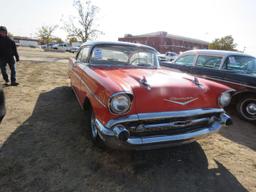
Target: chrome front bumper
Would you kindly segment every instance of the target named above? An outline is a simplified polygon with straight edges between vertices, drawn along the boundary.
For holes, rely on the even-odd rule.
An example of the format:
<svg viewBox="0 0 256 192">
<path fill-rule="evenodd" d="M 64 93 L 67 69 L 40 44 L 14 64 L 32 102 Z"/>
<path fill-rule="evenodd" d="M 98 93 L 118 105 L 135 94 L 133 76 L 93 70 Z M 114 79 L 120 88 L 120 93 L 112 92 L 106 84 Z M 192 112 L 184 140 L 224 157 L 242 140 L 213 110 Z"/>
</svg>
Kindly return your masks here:
<svg viewBox="0 0 256 192">
<path fill-rule="evenodd" d="M 192 142 L 200 138 L 219 131 L 223 126 L 228 125 L 232 123 L 231 118 L 221 109 L 197 109 L 193 110 L 174 112 L 150 113 L 131 115 L 129 116 L 111 120 L 104 126 L 100 121 L 96 119 L 96 125 L 100 138 L 104 141 L 106 145 L 112 148 L 118 149 L 122 149 L 141 150 L 158 148 L 179 145 Z M 200 130 L 179 134 L 170 135 L 166 134 L 145 136 L 129 136 L 129 131 L 122 126 L 117 127 L 123 123 L 141 121 L 162 119 L 165 118 L 175 118 L 196 116 L 199 115 L 206 114 L 208 113 L 218 113 L 220 117 L 216 119 L 208 126 L 204 127 L 200 127 Z M 122 134 L 126 135 L 127 139 L 121 139 L 124 138 Z"/>
</svg>

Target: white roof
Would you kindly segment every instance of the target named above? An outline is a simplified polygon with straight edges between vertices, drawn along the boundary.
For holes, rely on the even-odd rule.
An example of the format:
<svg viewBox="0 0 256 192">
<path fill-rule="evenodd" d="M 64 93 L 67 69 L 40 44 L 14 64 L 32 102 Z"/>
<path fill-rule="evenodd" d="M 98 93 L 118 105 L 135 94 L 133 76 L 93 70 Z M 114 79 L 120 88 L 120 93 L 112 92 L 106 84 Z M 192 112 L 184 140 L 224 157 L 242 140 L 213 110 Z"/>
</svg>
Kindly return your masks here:
<svg viewBox="0 0 256 192">
<path fill-rule="evenodd" d="M 194 49 L 196 50 L 191 50 L 183 52 L 183 54 L 188 54 L 192 53 L 199 54 L 216 55 L 224 56 L 233 55 L 237 55 L 250 56 L 252 55 L 248 55 L 241 52 L 235 51 L 218 50 L 205 49 Z"/>
</svg>

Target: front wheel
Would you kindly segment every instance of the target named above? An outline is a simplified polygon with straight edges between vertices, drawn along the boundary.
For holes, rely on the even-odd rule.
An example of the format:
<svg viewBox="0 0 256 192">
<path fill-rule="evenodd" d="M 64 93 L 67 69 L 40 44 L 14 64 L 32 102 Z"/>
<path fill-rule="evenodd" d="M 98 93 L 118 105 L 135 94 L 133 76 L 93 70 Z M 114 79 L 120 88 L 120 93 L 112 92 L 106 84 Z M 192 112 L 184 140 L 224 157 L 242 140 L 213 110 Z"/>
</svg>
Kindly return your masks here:
<svg viewBox="0 0 256 192">
<path fill-rule="evenodd" d="M 104 144 L 98 133 L 98 131 L 96 127 L 96 120 L 95 115 L 92 109 L 88 109 L 88 111 L 86 111 L 87 121 L 87 123 L 86 130 L 90 138 L 95 145 L 102 148 L 104 145 Z"/>
<path fill-rule="evenodd" d="M 241 118 L 251 122 L 256 122 L 256 96 L 252 95 L 247 95 L 249 96 L 242 97 L 237 104 L 236 107 L 238 113 Z"/>
</svg>

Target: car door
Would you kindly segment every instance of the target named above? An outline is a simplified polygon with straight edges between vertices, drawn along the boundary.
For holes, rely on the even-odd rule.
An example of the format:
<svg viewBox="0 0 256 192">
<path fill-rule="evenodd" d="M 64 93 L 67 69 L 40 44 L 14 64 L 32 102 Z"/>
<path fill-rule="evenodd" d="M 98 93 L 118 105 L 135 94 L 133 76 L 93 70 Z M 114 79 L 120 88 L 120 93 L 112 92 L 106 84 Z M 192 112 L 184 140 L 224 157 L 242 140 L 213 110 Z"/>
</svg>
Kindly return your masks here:
<svg viewBox="0 0 256 192">
<path fill-rule="evenodd" d="M 224 58 L 222 57 L 224 56 L 213 55 L 209 55 L 199 54 L 196 60 L 195 65 L 190 73 L 198 75 L 204 78 L 215 78 L 217 79 L 222 77 L 220 69 L 221 64 Z"/>
<path fill-rule="evenodd" d="M 76 61 L 74 63 L 72 68 L 71 79 L 71 83 L 74 90 L 79 101 L 81 101 L 84 90 L 83 86 L 82 85 L 82 75 L 83 71 L 81 70 L 81 66 L 86 65 L 89 49 L 88 47 L 82 47 L 76 57 Z"/>
<path fill-rule="evenodd" d="M 247 73 L 247 70 L 253 70 L 248 66 L 244 64 L 247 62 L 243 63 L 239 62 L 239 58 L 243 57 L 245 58 L 248 56 L 243 56 L 231 55 L 226 58 L 221 70 L 221 72 L 223 79 L 231 83 L 236 84 L 247 85 L 256 87 L 256 77 L 251 75 Z M 256 65 L 255 63 L 254 63 L 253 64 L 254 69 Z M 248 57 L 249 61 L 251 57 Z"/>
<path fill-rule="evenodd" d="M 90 46 L 86 46 L 81 50 L 83 51 L 81 60 L 80 61 L 78 64 L 78 68 L 77 68 L 79 76 L 79 97 L 81 101 L 87 96 L 89 91 L 88 80 L 87 71 L 89 63 L 88 61 L 89 57 L 89 55 L 91 48 Z"/>
</svg>

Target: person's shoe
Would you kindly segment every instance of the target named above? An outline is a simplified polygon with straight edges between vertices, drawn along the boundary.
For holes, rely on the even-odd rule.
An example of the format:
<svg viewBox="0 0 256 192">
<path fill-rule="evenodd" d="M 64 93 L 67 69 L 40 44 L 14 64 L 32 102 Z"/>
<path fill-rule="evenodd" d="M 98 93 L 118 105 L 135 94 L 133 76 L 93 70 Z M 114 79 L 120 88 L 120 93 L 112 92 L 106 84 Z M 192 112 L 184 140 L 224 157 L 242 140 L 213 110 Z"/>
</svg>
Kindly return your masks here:
<svg viewBox="0 0 256 192">
<path fill-rule="evenodd" d="M 20 84 L 16 82 L 12 82 L 11 85 L 12 86 L 18 86 Z"/>
<path fill-rule="evenodd" d="M 9 86 L 9 81 L 7 81 L 2 85 L 5 86 Z"/>
</svg>

